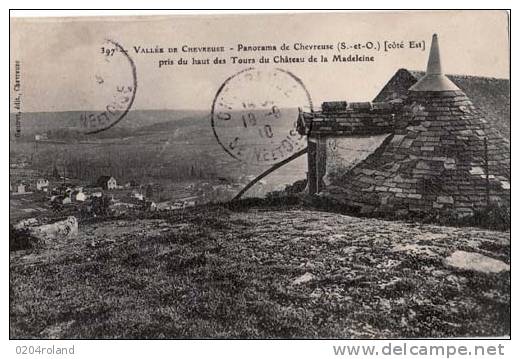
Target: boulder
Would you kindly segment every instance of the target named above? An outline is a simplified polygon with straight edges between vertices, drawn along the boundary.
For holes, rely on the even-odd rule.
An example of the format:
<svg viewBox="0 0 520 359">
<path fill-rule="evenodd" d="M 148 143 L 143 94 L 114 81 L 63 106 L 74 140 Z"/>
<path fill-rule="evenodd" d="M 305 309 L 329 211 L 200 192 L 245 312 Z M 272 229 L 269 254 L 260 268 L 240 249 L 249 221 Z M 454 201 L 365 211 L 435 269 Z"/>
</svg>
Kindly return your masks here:
<svg viewBox="0 0 520 359">
<path fill-rule="evenodd" d="M 44 242 L 50 240 L 69 237 L 75 237 L 78 233 L 78 222 L 75 216 L 69 216 L 66 220 L 60 221 L 53 223 L 29 228 L 31 234 Z"/>
<path fill-rule="evenodd" d="M 502 261 L 491 258 L 478 253 L 462 251 L 456 251 L 445 259 L 444 263 L 448 266 L 466 270 L 471 270 L 480 272 L 485 273 L 498 273 L 502 271 L 510 271 L 510 266 Z"/>
<path fill-rule="evenodd" d="M 310 281 L 314 279 L 315 277 L 312 273 L 306 272 L 306 273 L 299 277 L 295 279 L 292 283 L 293 285 L 297 285 L 305 283 Z"/>
</svg>

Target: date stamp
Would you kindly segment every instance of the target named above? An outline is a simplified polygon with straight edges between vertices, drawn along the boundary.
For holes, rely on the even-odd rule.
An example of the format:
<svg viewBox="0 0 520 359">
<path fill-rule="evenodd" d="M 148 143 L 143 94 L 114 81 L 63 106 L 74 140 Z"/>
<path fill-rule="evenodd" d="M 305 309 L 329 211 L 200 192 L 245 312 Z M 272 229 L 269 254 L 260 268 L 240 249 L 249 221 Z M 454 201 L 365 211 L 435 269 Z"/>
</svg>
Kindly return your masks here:
<svg viewBox="0 0 520 359">
<path fill-rule="evenodd" d="M 211 124 L 215 137 L 224 150 L 231 156 L 237 160 L 256 165 L 273 165 L 286 159 L 306 146 L 306 142 L 303 136 L 296 131 L 296 124 L 298 116 L 298 107 L 303 105 L 312 110 L 312 101 L 309 93 L 300 79 L 290 72 L 279 68 L 267 69 L 248 68 L 231 76 L 222 84 L 214 98 L 211 115 Z"/>
<path fill-rule="evenodd" d="M 112 40 L 105 40 L 99 50 L 94 54 L 93 61 L 95 61 L 94 70 L 91 76 L 92 83 L 90 85 L 93 90 L 92 97 L 96 104 L 101 103 L 101 108 L 82 112 L 79 117 L 79 127 L 83 133 L 88 134 L 97 133 L 108 129 L 114 126 L 124 118 L 130 110 L 135 99 L 137 87 L 137 81 L 136 66 L 126 50 L 118 43 Z"/>
</svg>

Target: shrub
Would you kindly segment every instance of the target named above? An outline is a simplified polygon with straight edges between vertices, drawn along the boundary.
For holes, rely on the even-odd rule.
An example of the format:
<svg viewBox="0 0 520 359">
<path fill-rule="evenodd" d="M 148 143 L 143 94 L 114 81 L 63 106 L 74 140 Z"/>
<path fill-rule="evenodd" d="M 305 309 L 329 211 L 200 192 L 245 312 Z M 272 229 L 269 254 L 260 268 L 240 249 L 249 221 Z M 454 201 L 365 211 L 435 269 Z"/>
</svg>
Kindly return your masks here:
<svg viewBox="0 0 520 359">
<path fill-rule="evenodd" d="M 476 226 L 492 229 L 503 230 L 509 230 L 511 227 L 511 218 L 510 207 L 506 207 L 495 205 L 491 205 L 481 210 L 476 211 L 472 219 L 472 220 Z"/>
<path fill-rule="evenodd" d="M 294 182 L 292 185 L 287 185 L 285 189 L 285 192 L 289 194 L 295 194 L 304 192 L 306 188 L 307 184 L 307 180 L 305 179 Z"/>
<path fill-rule="evenodd" d="M 392 212 L 371 212 L 362 214 L 357 206 L 349 206 L 344 203 L 334 200 L 328 197 L 316 196 L 305 196 L 303 203 L 307 206 L 319 210 L 344 214 L 358 217 L 379 218 L 389 220 L 398 220 L 437 224 L 447 226 L 473 226 L 488 229 L 506 231 L 510 229 L 511 225 L 511 220 L 510 207 L 500 206 L 496 204 L 492 204 L 484 208 L 475 210 L 473 216 L 459 217 L 456 212 L 446 212 L 438 210 L 431 210 L 424 212 L 405 212 L 405 214 L 400 214 L 397 210 Z"/>
<path fill-rule="evenodd" d="M 32 249 L 39 240 L 31 234 L 29 230 L 25 228 L 23 229 L 15 229 L 13 225 L 9 224 L 9 250 L 14 251 Z"/>
<path fill-rule="evenodd" d="M 100 197 L 94 197 L 92 200 L 92 212 L 97 215 L 104 216 L 106 216 L 110 214 L 110 200 L 107 196 L 104 196 Z"/>
</svg>

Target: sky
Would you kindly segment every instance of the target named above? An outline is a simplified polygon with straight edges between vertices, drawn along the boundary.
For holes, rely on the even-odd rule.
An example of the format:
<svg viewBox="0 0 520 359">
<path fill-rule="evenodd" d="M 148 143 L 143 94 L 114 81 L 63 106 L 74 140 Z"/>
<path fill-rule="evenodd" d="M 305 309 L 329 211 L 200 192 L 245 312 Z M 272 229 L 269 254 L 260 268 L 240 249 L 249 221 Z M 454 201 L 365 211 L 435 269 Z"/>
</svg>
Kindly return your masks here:
<svg viewBox="0 0 520 359">
<path fill-rule="evenodd" d="M 106 39 L 114 40 L 126 49 L 135 66 L 137 89 L 132 109 L 182 109 L 207 110 L 211 108 L 213 98 L 224 81 L 237 72 L 253 66 L 249 64 L 232 64 L 205 66 L 172 66 L 158 67 L 158 60 L 183 57 L 189 60 L 193 54 L 135 54 L 133 46 L 149 47 L 218 46 L 235 49 L 239 44 L 250 45 L 311 44 L 366 43 L 425 41 L 426 51 L 406 48 L 385 52 L 352 51 L 376 57 L 374 62 L 300 64 L 252 65 L 259 68 L 276 66 L 289 71 L 302 80 L 315 104 L 330 100 L 370 101 L 399 68 L 425 70 L 432 33 L 438 33 L 444 72 L 450 74 L 461 74 L 509 78 L 509 43 L 507 14 L 503 11 L 438 11 L 433 12 L 358 12 L 354 13 L 194 16 L 43 18 L 11 19 L 10 59 L 11 73 L 11 95 L 14 95 L 14 62 L 20 60 L 22 104 L 23 111 L 34 112 L 43 111 L 94 110 L 103 108 L 113 94 L 106 90 L 109 84 L 132 84 L 132 72 L 128 60 L 120 55 L 104 68 L 100 51 Z M 283 51 L 282 55 L 309 57 L 310 51 Z M 100 90 L 100 67 L 104 70 L 102 77 L 105 88 Z M 259 54 L 241 53 L 240 56 L 258 58 Z M 325 52 L 331 57 L 339 51 Z M 218 57 L 228 58 L 228 52 Z"/>
</svg>

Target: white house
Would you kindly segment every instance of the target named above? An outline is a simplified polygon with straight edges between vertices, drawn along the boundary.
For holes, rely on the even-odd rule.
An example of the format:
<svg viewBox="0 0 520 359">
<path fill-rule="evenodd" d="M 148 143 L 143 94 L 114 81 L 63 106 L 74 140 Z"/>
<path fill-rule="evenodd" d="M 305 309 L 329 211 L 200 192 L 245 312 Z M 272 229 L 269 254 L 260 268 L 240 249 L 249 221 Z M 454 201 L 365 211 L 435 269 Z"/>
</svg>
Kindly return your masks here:
<svg viewBox="0 0 520 359">
<path fill-rule="evenodd" d="M 44 134 L 36 134 L 35 137 L 35 141 L 40 141 L 49 139 L 48 138 L 48 137 L 46 133 L 42 133 Z"/>
<path fill-rule="evenodd" d="M 144 199 L 144 195 L 142 193 L 134 192 L 133 195 L 134 198 L 138 200 L 143 201 Z"/>
<path fill-rule="evenodd" d="M 87 199 L 87 195 L 82 191 L 74 191 L 72 194 L 74 200 L 81 202 L 85 201 Z"/>
<path fill-rule="evenodd" d="M 194 201 L 185 201 L 184 203 L 184 207 L 191 207 L 196 205 L 196 202 Z"/>
<path fill-rule="evenodd" d="M 36 183 L 36 187 L 38 191 L 47 191 L 49 186 L 49 182 L 47 179 L 39 178 L 41 179 L 37 179 Z"/>
<path fill-rule="evenodd" d="M 117 187 L 117 182 L 115 178 L 111 176 L 102 176 L 98 178 L 97 185 L 101 187 L 106 190 L 116 189 Z"/>
</svg>

